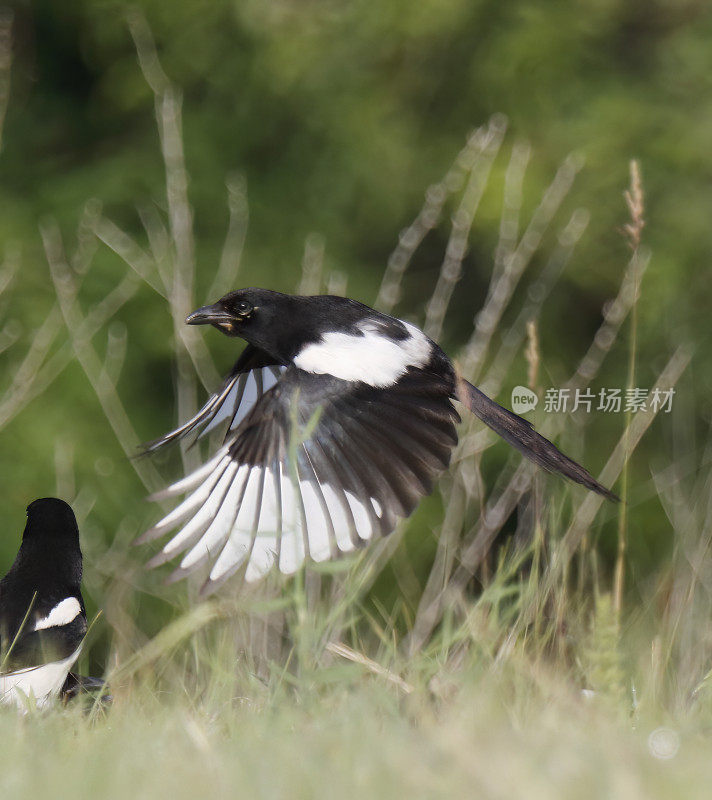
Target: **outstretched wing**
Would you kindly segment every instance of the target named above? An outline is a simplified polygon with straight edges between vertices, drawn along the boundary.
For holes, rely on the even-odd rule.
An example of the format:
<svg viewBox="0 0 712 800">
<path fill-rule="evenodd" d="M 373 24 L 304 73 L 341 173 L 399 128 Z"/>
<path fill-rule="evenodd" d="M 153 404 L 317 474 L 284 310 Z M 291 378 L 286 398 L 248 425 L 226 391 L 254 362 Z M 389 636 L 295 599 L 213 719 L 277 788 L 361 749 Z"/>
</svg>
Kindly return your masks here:
<svg viewBox="0 0 712 800">
<path fill-rule="evenodd" d="M 180 530 L 148 564 L 153 567 L 184 554 L 171 579 L 178 579 L 211 562 L 211 569 L 203 591 L 209 593 L 246 563 L 246 580 L 258 580 L 276 562 L 283 573 L 292 573 L 308 558 L 321 562 L 392 531 L 399 517 L 407 517 L 447 465 L 457 439 L 455 424 L 460 420 L 450 400 L 452 386 L 434 373 L 411 367 L 390 388 L 379 388 L 322 374 L 308 373 L 291 365 L 272 388 L 263 394 L 211 461 L 164 492 L 161 496 L 188 495 L 183 502 L 141 538 L 145 542 L 180 526 Z"/>
<path fill-rule="evenodd" d="M 225 436 L 238 426 L 260 397 L 275 384 L 284 368 L 273 358 L 263 351 L 251 345 L 247 345 L 219 390 L 210 396 L 202 408 L 189 420 L 178 428 L 144 445 L 143 453 L 151 453 L 192 433 L 198 438 L 210 432 L 229 419 Z"/>
</svg>

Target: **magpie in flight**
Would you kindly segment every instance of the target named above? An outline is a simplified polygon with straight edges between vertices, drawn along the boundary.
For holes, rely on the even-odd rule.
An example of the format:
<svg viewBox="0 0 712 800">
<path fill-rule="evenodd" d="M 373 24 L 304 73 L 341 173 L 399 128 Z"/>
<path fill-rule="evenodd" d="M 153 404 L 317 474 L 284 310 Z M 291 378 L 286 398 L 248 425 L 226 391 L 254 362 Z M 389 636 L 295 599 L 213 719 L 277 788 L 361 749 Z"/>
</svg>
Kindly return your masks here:
<svg viewBox="0 0 712 800">
<path fill-rule="evenodd" d="M 47 705 L 62 691 L 72 666 L 78 657 L 87 628 L 85 608 L 80 589 L 82 574 L 82 560 L 77 523 L 71 507 L 63 501 L 55 498 L 35 499 L 27 508 L 27 520 L 20 548 L 12 567 L 0 582 L 0 704 L 13 702 L 24 709 L 27 698 L 34 697 L 38 708 Z"/>
<path fill-rule="evenodd" d="M 532 428 L 530 423 L 494 402 L 459 375 L 447 355 L 416 326 L 376 311 L 354 300 L 333 296 L 295 296 L 254 288 L 231 292 L 212 305 L 201 307 L 186 317 L 187 325 L 210 324 L 227 335 L 248 342 L 223 384 L 196 415 L 180 427 L 144 447 L 149 453 L 193 433 L 197 438 L 221 426 L 227 428 L 221 446 L 208 462 L 152 499 L 188 495 L 173 511 L 139 538 L 138 544 L 180 529 L 149 563 L 150 568 L 184 555 L 168 581 L 177 580 L 210 562 L 203 593 L 210 593 L 245 564 L 246 581 L 258 580 L 276 562 L 283 573 L 294 573 L 306 558 L 322 562 L 394 530 L 398 518 L 408 517 L 448 465 L 460 418 L 452 402 L 457 400 L 532 461 L 614 501 L 618 498 Z"/>
</svg>

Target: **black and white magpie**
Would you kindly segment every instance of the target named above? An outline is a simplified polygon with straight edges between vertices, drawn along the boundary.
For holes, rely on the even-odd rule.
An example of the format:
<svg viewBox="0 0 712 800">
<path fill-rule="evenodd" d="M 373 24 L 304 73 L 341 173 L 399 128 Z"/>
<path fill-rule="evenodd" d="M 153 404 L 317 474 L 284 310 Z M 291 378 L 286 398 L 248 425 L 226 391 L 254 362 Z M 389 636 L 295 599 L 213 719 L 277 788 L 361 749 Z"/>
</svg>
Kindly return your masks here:
<svg viewBox="0 0 712 800">
<path fill-rule="evenodd" d="M 209 324 L 226 334 L 248 342 L 222 386 L 190 421 L 145 446 L 148 453 L 190 434 L 201 436 L 223 424 L 227 428 L 222 445 L 206 464 L 154 497 L 188 496 L 137 541 L 144 542 L 181 528 L 148 564 L 153 567 L 184 554 L 170 580 L 176 580 L 211 562 L 203 591 L 208 594 L 246 563 L 245 580 L 258 580 L 276 562 L 283 573 L 293 573 L 307 557 L 321 562 L 394 530 L 398 518 L 408 517 L 447 465 L 457 437 L 455 424 L 461 420 L 452 402 L 457 399 L 510 444 L 545 469 L 559 473 L 612 500 L 617 497 L 535 431 L 529 422 L 502 407 L 458 375 L 453 364 L 438 345 L 412 324 L 378 312 L 354 300 L 333 296 L 293 296 L 256 288 L 230 292 L 214 304 L 199 308 L 185 319 L 190 325 Z"/>
<path fill-rule="evenodd" d="M 77 522 L 71 506 L 55 497 L 34 500 L 27 508 L 27 520 L 18 554 L 10 570 L 0 582 L 0 703 L 14 702 L 23 708 L 27 698 L 33 697 L 38 707 L 45 706 L 62 691 L 72 666 L 78 658 L 87 628 L 85 608 L 80 588 L 82 576 L 82 559 Z"/>
</svg>

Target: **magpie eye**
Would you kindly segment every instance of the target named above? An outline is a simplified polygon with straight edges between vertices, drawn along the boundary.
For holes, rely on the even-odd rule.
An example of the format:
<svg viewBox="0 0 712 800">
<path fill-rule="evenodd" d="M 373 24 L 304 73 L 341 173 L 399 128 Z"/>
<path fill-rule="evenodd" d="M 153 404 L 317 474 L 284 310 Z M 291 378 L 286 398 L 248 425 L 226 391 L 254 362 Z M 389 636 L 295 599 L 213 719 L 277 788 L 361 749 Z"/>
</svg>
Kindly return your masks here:
<svg viewBox="0 0 712 800">
<path fill-rule="evenodd" d="M 250 315 L 254 309 L 252 305 L 247 300 L 241 300 L 237 301 L 234 307 L 235 313 L 239 316 L 246 317 Z"/>
</svg>

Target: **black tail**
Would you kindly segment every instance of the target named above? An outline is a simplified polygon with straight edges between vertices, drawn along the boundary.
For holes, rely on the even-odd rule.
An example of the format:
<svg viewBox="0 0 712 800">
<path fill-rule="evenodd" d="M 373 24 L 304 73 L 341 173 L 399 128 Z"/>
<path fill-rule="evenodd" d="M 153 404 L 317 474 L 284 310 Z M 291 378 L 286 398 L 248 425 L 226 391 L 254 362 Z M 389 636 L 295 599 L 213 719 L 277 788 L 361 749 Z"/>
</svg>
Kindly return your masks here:
<svg viewBox="0 0 712 800">
<path fill-rule="evenodd" d="M 559 451 L 555 445 L 535 431 L 531 423 L 496 403 L 466 380 L 459 377 L 457 387 L 457 398 L 482 421 L 506 441 L 529 459 L 550 472 L 557 472 L 612 501 L 619 501 L 619 497 L 596 481 L 586 469 Z"/>
</svg>

